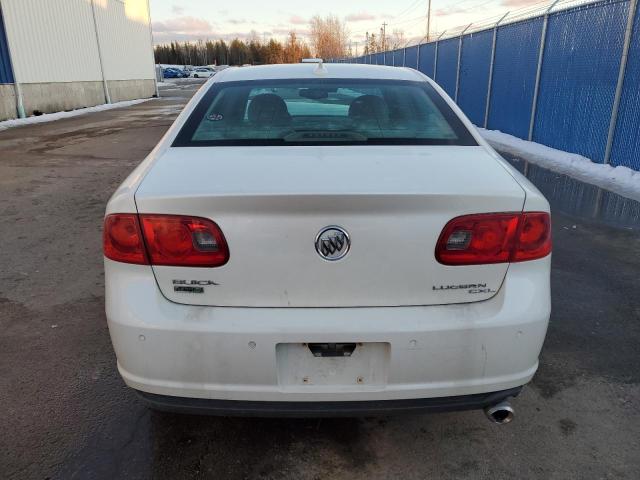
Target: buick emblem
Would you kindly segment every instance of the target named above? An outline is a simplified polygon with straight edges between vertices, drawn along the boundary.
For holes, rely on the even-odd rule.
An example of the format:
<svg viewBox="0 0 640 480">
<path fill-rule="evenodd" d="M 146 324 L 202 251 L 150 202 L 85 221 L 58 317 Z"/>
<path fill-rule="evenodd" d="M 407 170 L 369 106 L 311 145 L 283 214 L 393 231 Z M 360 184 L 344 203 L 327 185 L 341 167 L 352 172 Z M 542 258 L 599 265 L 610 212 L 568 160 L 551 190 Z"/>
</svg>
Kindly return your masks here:
<svg viewBox="0 0 640 480">
<path fill-rule="evenodd" d="M 338 226 L 328 226 L 321 230 L 317 236 L 315 242 L 315 248 L 319 255 L 326 260 L 333 261 L 343 258 L 348 252 L 350 248 L 350 240 L 349 236 L 345 230 Z"/>
</svg>

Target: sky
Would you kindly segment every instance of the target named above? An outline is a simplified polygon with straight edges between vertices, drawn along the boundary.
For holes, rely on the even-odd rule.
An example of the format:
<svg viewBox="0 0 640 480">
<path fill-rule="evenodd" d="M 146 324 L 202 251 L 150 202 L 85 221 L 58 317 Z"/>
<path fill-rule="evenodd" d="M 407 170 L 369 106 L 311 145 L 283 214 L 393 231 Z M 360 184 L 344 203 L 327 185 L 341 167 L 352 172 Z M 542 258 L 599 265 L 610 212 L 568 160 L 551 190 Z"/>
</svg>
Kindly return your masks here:
<svg viewBox="0 0 640 480">
<path fill-rule="evenodd" d="M 236 1 L 196 0 L 150 0 L 152 22 L 155 43 L 162 43 L 174 40 L 221 39 L 247 38 L 253 30 L 261 38 L 284 38 L 291 30 L 304 37 L 308 33 L 309 19 L 316 14 L 323 16 L 332 14 L 345 21 L 355 50 L 357 44 L 361 50 L 367 31 L 378 34 L 383 22 L 387 23 L 387 36 L 395 30 L 402 30 L 406 40 L 419 39 L 426 35 L 426 14 L 428 0 L 323 0 L 319 2 L 308 2 L 297 0 L 240 0 Z M 432 0 L 432 15 L 431 32 L 440 32 L 473 22 L 498 18 L 507 12 L 544 4 L 549 1 L 530 0 Z"/>
</svg>

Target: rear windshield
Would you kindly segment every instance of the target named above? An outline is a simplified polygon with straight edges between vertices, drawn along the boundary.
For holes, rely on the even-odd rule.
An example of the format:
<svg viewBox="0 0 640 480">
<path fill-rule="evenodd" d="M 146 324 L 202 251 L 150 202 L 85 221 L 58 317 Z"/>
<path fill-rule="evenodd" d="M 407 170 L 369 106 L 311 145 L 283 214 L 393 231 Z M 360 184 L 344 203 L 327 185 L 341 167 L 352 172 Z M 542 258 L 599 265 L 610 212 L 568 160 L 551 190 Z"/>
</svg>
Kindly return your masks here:
<svg viewBox="0 0 640 480">
<path fill-rule="evenodd" d="M 477 145 L 470 133 L 440 95 L 426 82 L 382 80 L 309 79 L 305 80 L 268 80 L 213 83 L 177 136 L 173 146 L 214 146 L 364 144 L 415 145 Z"/>
</svg>

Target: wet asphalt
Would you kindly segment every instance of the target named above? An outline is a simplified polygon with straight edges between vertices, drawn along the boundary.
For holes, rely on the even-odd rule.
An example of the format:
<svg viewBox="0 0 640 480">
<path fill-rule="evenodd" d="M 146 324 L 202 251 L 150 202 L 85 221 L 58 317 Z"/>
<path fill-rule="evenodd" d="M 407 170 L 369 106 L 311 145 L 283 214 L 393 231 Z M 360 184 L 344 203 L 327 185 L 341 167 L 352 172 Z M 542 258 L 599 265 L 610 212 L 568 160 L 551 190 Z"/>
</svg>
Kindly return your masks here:
<svg viewBox="0 0 640 480">
<path fill-rule="evenodd" d="M 552 278 L 553 312 L 538 374 L 515 402 L 516 420 L 505 428 L 490 424 L 480 412 L 350 419 L 252 419 L 197 417 L 148 411 L 119 378 L 105 320 L 100 228 L 105 204 L 114 189 L 154 146 L 198 85 L 183 81 L 175 87 L 162 88 L 162 98 L 131 107 L 0 132 L 0 428 L 0 479 L 172 479 L 195 478 L 230 479 L 480 479 L 640 479 L 640 225 L 611 226 L 588 215 L 563 214 L 563 201 L 553 202 L 554 246 Z"/>
</svg>

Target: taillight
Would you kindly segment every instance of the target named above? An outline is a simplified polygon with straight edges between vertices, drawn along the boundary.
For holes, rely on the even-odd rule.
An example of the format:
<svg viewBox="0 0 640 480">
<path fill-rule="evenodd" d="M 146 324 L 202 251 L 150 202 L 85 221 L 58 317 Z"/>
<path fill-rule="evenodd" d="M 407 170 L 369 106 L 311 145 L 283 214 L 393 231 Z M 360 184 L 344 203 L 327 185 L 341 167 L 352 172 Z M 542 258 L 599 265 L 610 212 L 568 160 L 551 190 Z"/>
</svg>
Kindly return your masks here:
<svg viewBox="0 0 640 480">
<path fill-rule="evenodd" d="M 142 214 L 140 216 L 144 238 L 151 264 L 167 266 L 214 267 L 223 266 L 229 260 L 229 250 L 224 236 L 221 230 L 213 221 L 203 218 L 176 215 Z"/>
<path fill-rule="evenodd" d="M 111 214 L 106 217 L 104 222 L 103 239 L 103 251 L 105 256 L 112 260 L 120 262 L 138 264 L 148 264 L 138 219 L 137 214 Z"/>
<path fill-rule="evenodd" d="M 170 266 L 215 267 L 224 265 L 229 260 L 229 251 L 224 235 L 218 226 L 212 221 L 204 218 L 174 215 L 153 214 L 149 215 L 121 214 L 111 214 L 105 218 L 103 239 L 104 255 L 111 260 L 128 263 Z"/>
<path fill-rule="evenodd" d="M 550 220 L 549 214 L 544 212 L 529 212 L 525 213 L 499 213 L 467 215 L 455 218 L 448 223 L 443 230 L 436 246 L 436 259 L 441 263 L 447 265 L 469 265 L 517 262 L 541 258 L 549 254 L 552 246 Z"/>
<path fill-rule="evenodd" d="M 516 262 L 536 259 L 544 257 L 551 253 L 552 248 L 551 227 L 549 214 L 541 212 L 530 212 L 521 214 L 516 244 L 512 256 L 511 261 Z"/>
</svg>

